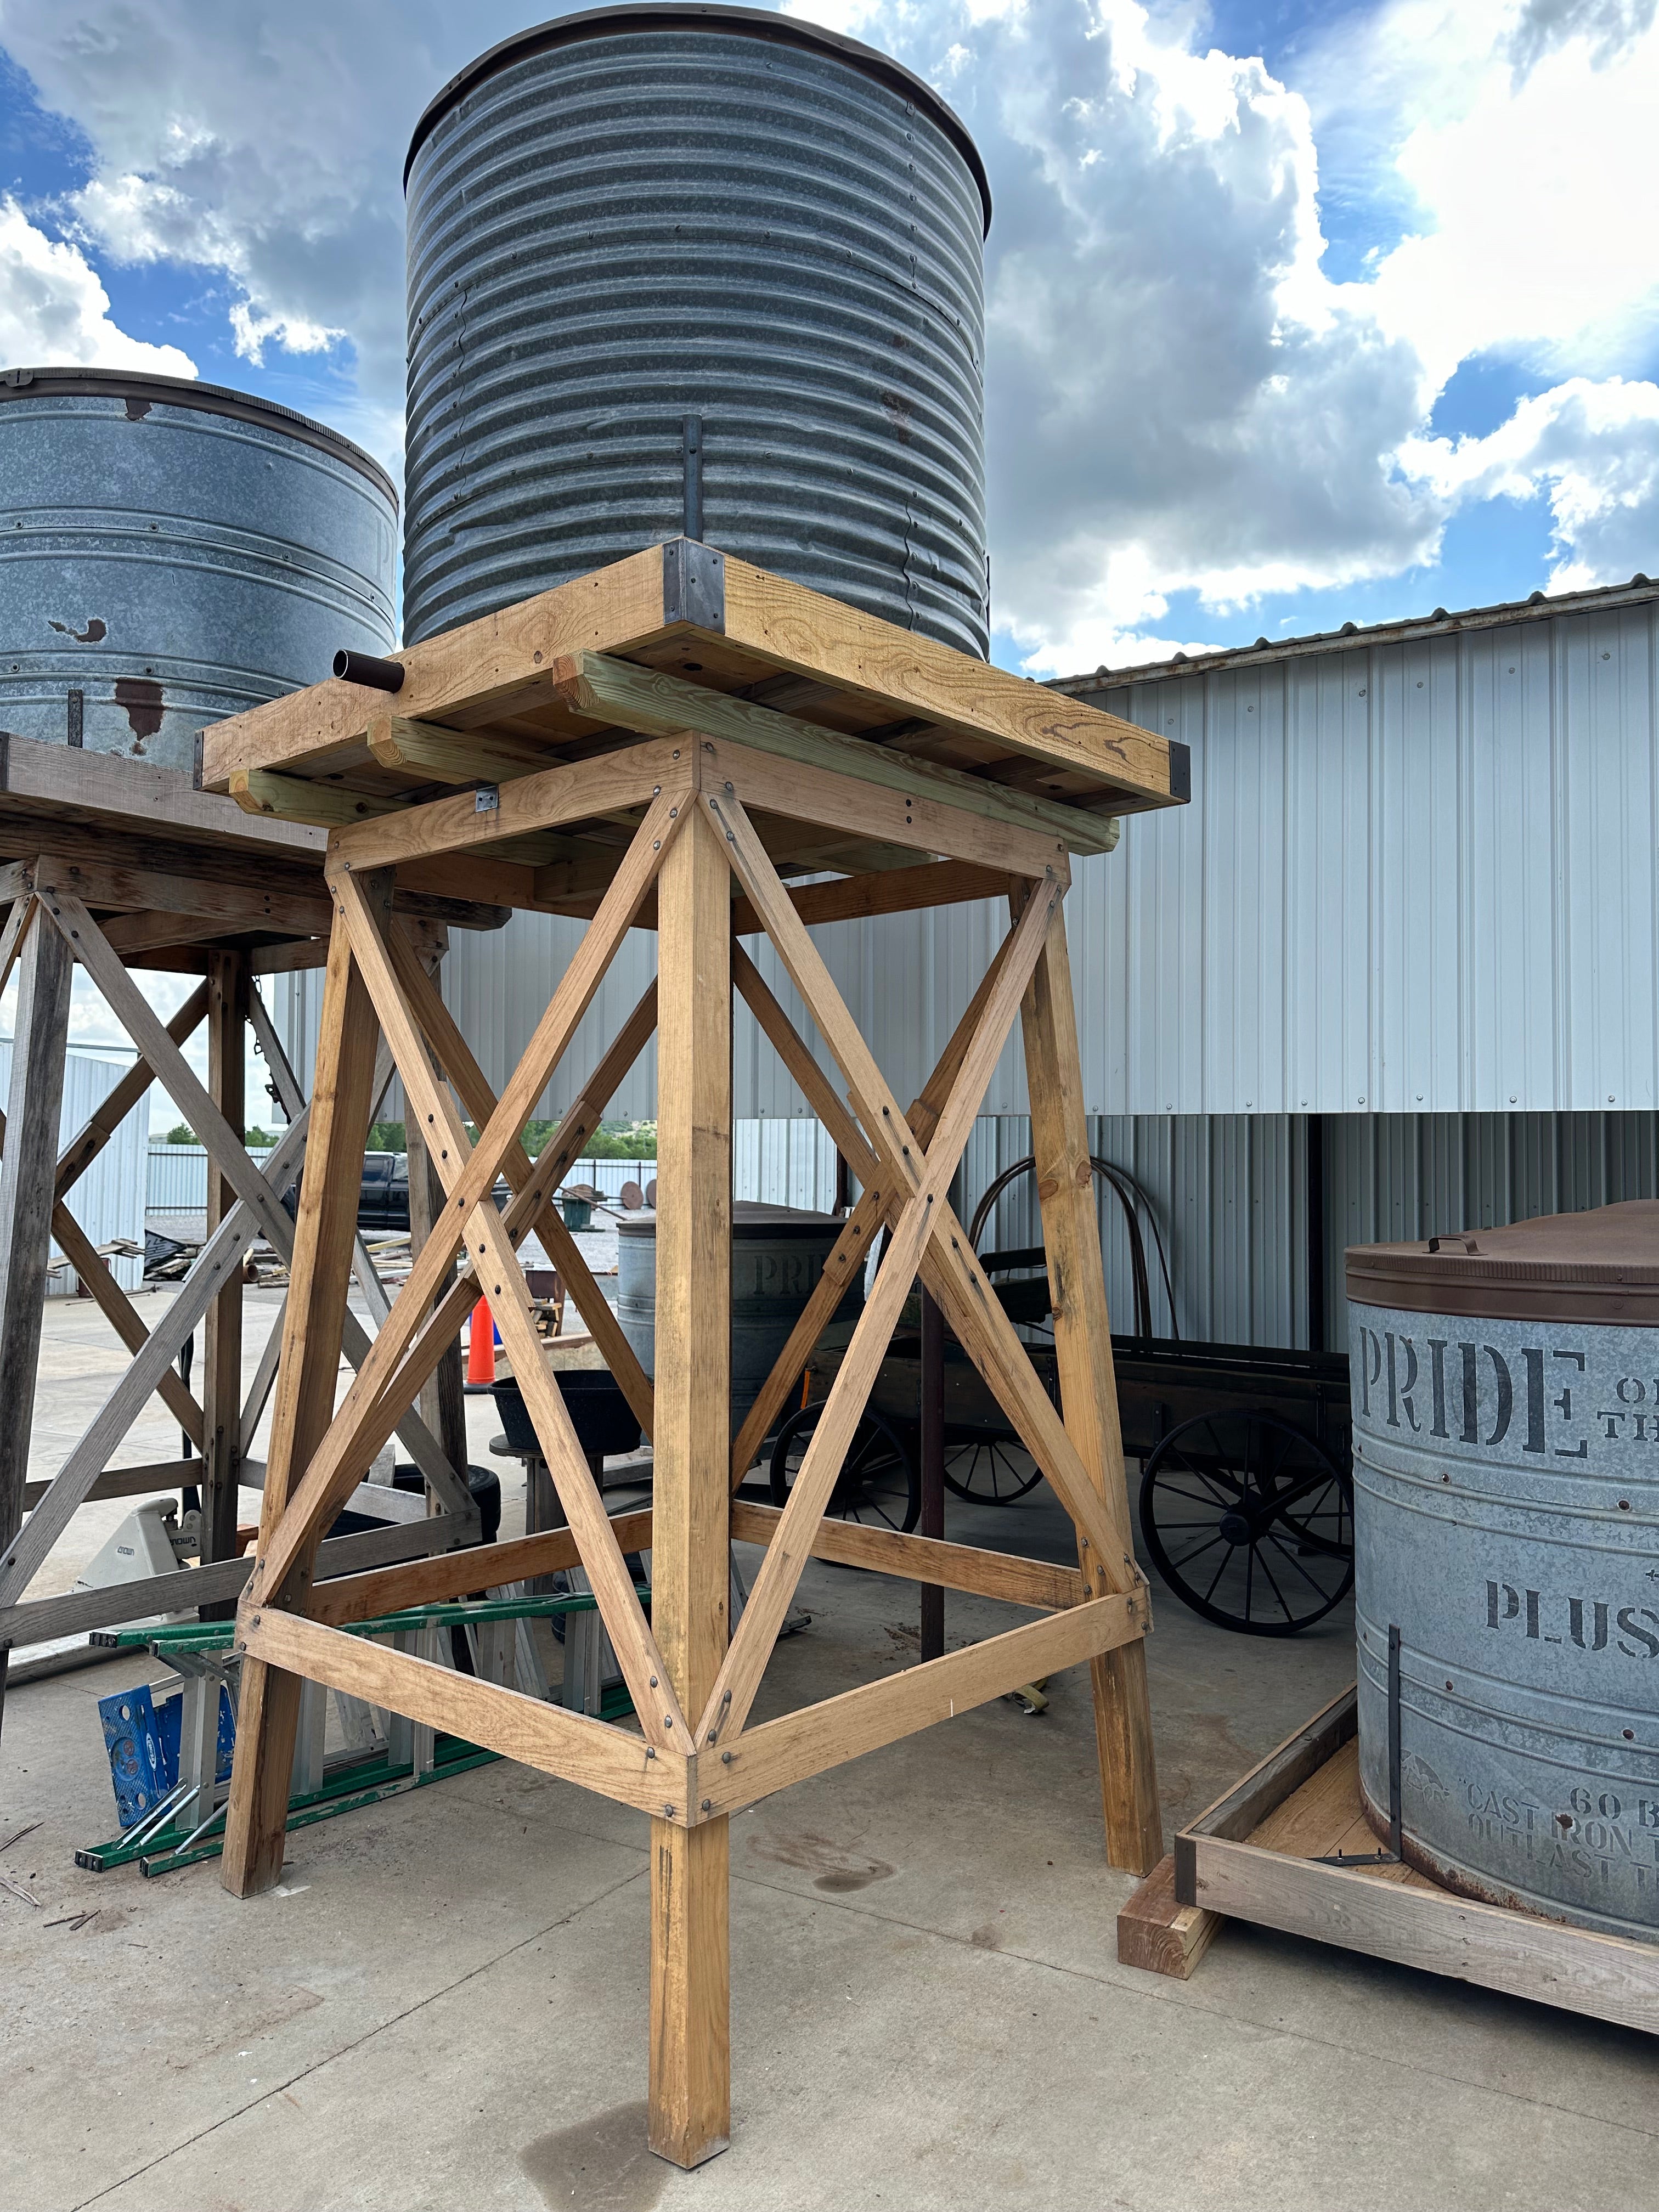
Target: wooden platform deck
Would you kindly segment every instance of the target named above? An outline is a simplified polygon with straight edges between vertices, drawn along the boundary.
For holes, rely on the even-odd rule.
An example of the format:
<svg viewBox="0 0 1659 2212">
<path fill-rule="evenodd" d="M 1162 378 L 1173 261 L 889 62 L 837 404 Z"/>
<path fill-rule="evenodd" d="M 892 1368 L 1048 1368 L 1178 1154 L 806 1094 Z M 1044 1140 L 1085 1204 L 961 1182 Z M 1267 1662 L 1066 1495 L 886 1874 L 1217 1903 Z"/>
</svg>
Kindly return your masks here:
<svg viewBox="0 0 1659 2212">
<path fill-rule="evenodd" d="M 1075 853 L 1111 849 L 1120 815 L 1183 802 L 1191 787 L 1186 746 L 879 621 L 690 540 L 676 540 L 400 653 L 403 678 L 395 694 L 341 679 L 272 703 L 204 732 L 198 781 L 257 813 L 337 829 L 429 800 L 443 790 L 493 777 L 501 784 L 650 738 L 696 733 L 960 807 L 994 823 L 1051 835 Z M 521 864 L 512 903 L 562 910 L 610 878 L 639 812 L 617 807 L 546 834 L 496 842 L 491 865 Z M 757 821 L 770 857 L 788 872 L 898 867 L 930 855 L 925 836 L 874 840 L 786 830 L 775 813 Z"/>
</svg>

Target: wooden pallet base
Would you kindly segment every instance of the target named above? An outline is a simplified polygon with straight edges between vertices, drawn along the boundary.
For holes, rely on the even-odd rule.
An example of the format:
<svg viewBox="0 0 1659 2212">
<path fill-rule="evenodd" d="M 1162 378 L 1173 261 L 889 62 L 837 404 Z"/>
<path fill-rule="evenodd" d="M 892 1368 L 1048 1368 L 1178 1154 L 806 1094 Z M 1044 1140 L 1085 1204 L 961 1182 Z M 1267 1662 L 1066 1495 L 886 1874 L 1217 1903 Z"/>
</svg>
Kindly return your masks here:
<svg viewBox="0 0 1659 2212">
<path fill-rule="evenodd" d="M 1175 1854 L 1151 1875 L 1119 1917 L 1120 1959 L 1185 1979 L 1225 1917 L 1243 1920 L 1656 2034 L 1659 2031 L 1659 1944 L 1607 1936 L 1520 1911 L 1462 1899 L 1409 1866 L 1340 1867 L 1319 1863 L 1337 1853 L 1368 1854 L 1379 1847 L 1360 1806 L 1355 1692 L 1348 1689 L 1176 1837 Z"/>
</svg>

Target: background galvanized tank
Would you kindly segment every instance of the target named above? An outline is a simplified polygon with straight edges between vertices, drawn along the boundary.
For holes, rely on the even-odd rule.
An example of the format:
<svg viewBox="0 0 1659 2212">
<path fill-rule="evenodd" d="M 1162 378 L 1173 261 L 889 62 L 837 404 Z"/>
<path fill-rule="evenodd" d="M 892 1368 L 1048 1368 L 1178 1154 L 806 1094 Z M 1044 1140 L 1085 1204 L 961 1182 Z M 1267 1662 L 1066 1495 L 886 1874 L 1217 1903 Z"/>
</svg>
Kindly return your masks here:
<svg viewBox="0 0 1659 2212">
<path fill-rule="evenodd" d="M 1352 1248 L 1346 1257 L 1351 1313 L 1361 1778 L 1370 1818 L 1386 1835 L 1389 1804 L 1389 1632 L 1401 1630 L 1401 1796 L 1405 1856 L 1459 1889 L 1622 1935 L 1659 1935 L 1659 1201 L 1637 1201 L 1421 1243 Z"/>
<path fill-rule="evenodd" d="M 736 1201 L 732 1210 L 731 1404 L 734 1432 L 753 1402 L 818 1280 L 843 1224 L 840 1218 L 759 1202 Z M 618 1237 L 617 1319 L 647 1373 L 653 1374 L 656 1290 L 656 1216 L 649 1213 L 620 1222 Z M 864 1297 L 861 1279 L 850 1288 L 834 1316 L 837 1324 L 855 1321 Z"/>
<path fill-rule="evenodd" d="M 14 369 L 0 375 L 0 731 L 136 757 L 190 770 L 196 732 L 205 724 L 324 678 L 339 645 L 383 653 L 393 641 L 397 501 L 385 471 L 344 438 L 276 404 L 216 386 L 97 368 Z"/>
<path fill-rule="evenodd" d="M 964 128 L 930 89 L 886 56 L 780 15 L 725 7 L 635 6 L 594 10 L 526 32 L 479 58 L 437 96 L 416 129 L 408 168 L 409 393 L 404 629 L 413 642 L 681 532 L 687 520 L 683 424 L 701 417 L 701 516 L 688 533 L 898 623 L 981 655 L 987 646 L 982 396 L 982 241 L 990 207 L 984 173 Z"/>
</svg>

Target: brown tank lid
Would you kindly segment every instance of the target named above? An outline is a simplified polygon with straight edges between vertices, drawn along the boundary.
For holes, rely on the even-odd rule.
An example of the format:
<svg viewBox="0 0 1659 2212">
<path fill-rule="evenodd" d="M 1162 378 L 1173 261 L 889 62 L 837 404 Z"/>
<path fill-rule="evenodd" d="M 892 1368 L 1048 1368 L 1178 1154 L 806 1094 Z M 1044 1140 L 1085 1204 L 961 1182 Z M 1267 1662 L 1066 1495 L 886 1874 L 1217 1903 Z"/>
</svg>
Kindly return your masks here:
<svg viewBox="0 0 1659 2212">
<path fill-rule="evenodd" d="M 1659 1328 L 1659 1200 L 1633 1200 L 1579 1212 L 1552 1215 L 1498 1227 L 1431 1237 L 1425 1241 L 1350 1247 L 1346 1254 L 1347 1297 L 1358 1304 L 1452 1316 Z"/>
</svg>

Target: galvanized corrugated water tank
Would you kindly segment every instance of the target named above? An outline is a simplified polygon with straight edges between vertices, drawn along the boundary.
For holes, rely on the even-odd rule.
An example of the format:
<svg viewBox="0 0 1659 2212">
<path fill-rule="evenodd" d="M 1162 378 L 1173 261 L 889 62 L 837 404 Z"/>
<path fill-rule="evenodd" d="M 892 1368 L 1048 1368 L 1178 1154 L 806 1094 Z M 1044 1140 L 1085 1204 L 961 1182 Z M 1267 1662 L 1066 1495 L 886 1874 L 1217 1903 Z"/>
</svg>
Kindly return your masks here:
<svg viewBox="0 0 1659 2212">
<path fill-rule="evenodd" d="M 1638 1201 L 1417 1243 L 1349 1250 L 1361 1778 L 1370 1817 L 1386 1835 L 1389 1804 L 1389 1630 L 1400 1629 L 1401 1797 L 1405 1856 L 1457 1889 L 1613 1932 L 1653 1937 L 1659 1929 L 1659 1202 Z"/>
<path fill-rule="evenodd" d="M 393 641 L 397 501 L 385 471 L 344 438 L 276 404 L 210 385 L 102 369 L 46 368 L 0 374 L 0 731 L 191 769 L 196 732 L 209 723 L 325 677 L 337 646 L 383 653 Z"/>
<path fill-rule="evenodd" d="M 838 1217 L 741 1200 L 732 1206 L 731 1407 L 734 1433 L 755 1400 L 818 1281 L 844 1224 Z M 619 1223 L 617 1319 L 647 1375 L 653 1374 L 656 1285 L 656 1215 L 648 1212 Z M 850 1287 L 834 1316 L 840 1324 L 854 1321 L 864 1299 L 861 1278 Z"/>
<path fill-rule="evenodd" d="M 929 88 L 886 56 L 787 17 L 741 7 L 641 5 L 594 9 L 525 32 L 483 56 L 439 94 L 416 126 L 408 164 L 409 385 L 404 633 L 414 642 L 682 532 L 959 648 L 983 655 L 987 646 L 982 386 L 982 240 L 991 207 L 983 168 L 964 127 Z M 687 512 L 684 424 L 700 417 L 702 514 Z"/>
</svg>

